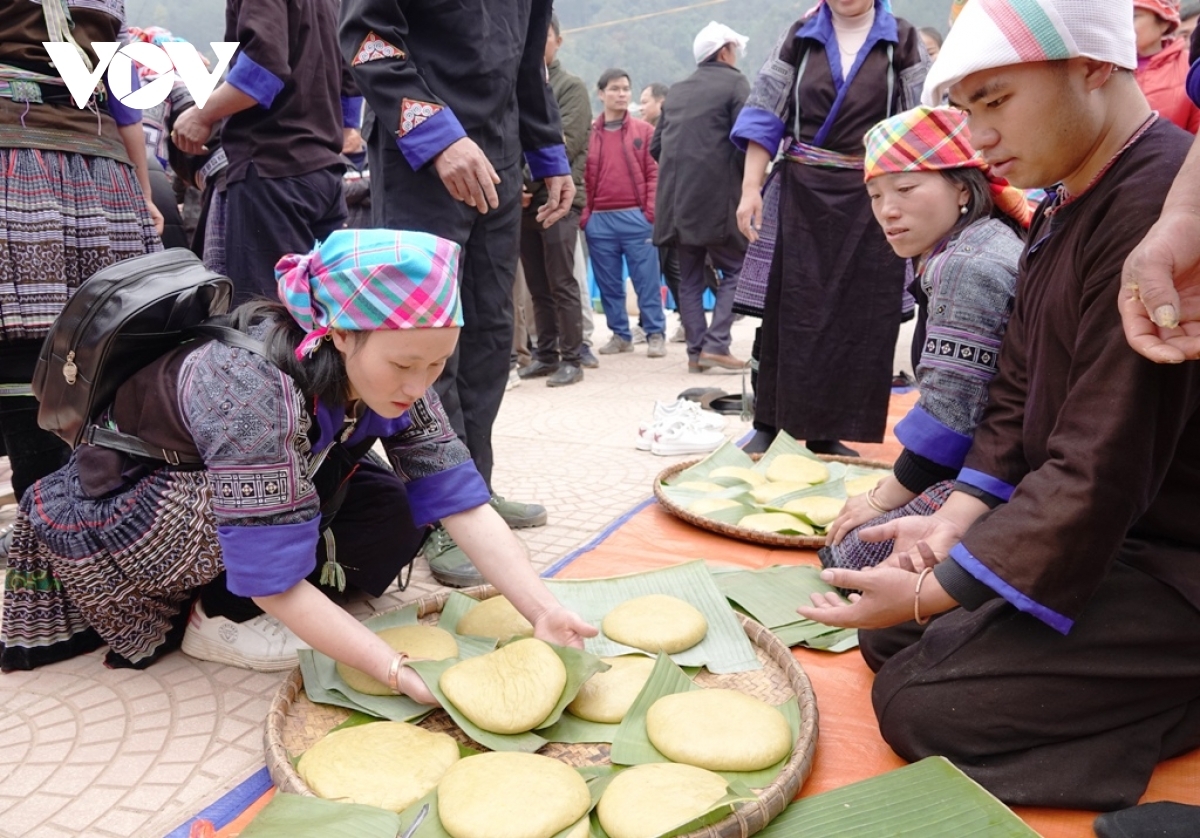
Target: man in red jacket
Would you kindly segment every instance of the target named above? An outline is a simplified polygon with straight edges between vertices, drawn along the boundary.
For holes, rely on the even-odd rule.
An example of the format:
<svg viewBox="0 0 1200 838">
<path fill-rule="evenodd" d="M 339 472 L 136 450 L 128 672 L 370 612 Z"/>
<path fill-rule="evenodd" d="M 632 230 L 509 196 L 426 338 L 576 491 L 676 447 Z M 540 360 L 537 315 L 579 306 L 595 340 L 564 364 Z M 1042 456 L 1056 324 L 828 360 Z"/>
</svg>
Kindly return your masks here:
<svg viewBox="0 0 1200 838">
<path fill-rule="evenodd" d="M 658 255 L 652 240 L 658 165 L 649 153 L 653 127 L 628 113 L 632 90 L 628 72 L 609 68 L 597 82 L 605 112 L 593 122 L 585 173 L 586 205 L 581 218 L 608 326 L 614 335 L 598 352 L 603 355 L 633 351 L 632 336 L 626 310 L 622 263 L 624 257 L 638 300 L 641 326 L 647 337 L 647 357 L 665 357 L 665 319 L 661 297 Z"/>
</svg>

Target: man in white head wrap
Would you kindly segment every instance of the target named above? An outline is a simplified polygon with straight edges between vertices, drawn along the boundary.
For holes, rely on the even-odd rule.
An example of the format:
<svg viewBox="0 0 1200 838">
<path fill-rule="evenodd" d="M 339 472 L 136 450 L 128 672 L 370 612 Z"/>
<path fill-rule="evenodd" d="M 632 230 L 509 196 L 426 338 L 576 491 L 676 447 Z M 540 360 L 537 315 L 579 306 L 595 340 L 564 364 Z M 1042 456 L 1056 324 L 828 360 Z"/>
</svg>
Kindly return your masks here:
<svg viewBox="0 0 1200 838">
<path fill-rule="evenodd" d="M 1195 749 L 1200 739 L 1200 521 L 1193 512 L 1200 493 L 1200 364 L 1149 364 L 1125 342 L 1117 309 L 1123 261 L 1153 223 L 1191 144 L 1190 135 L 1152 113 L 1136 81 L 1131 0 L 970 0 L 947 39 L 925 87 L 926 100 L 936 103 L 947 90 L 952 104 L 966 110 L 971 141 L 997 174 L 1019 187 L 1055 187 L 1034 218 L 1021 260 L 1012 317 L 997 356 L 951 337 L 938 345 L 948 356 L 996 363 L 988 404 L 946 504 L 930 516 L 898 518 L 863 534 L 874 542 L 892 539 L 899 564 L 864 572 L 827 569 L 821 577 L 835 586 L 863 592 L 851 603 L 830 595 L 799 611 L 805 617 L 858 628 L 864 660 L 877 672 L 872 697 L 884 739 L 905 759 L 944 755 L 1006 803 L 1110 811 L 1138 802 L 1158 761 Z"/>
</svg>

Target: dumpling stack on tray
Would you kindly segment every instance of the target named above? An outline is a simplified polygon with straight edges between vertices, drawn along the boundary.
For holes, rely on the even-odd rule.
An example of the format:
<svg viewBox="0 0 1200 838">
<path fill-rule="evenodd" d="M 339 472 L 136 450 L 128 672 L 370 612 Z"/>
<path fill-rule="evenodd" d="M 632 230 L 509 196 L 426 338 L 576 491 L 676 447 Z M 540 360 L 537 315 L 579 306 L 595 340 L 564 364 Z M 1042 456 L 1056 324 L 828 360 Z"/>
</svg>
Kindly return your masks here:
<svg viewBox="0 0 1200 838">
<path fill-rule="evenodd" d="M 687 522 L 727 535 L 751 541 L 799 547 L 814 547 L 822 545 L 827 528 L 836 518 L 848 497 L 867 492 L 890 472 L 886 463 L 850 458 L 819 457 L 782 431 L 768 451 L 756 460 L 729 442 L 699 462 L 669 468 L 656 478 L 655 493 L 663 507 Z"/>
</svg>

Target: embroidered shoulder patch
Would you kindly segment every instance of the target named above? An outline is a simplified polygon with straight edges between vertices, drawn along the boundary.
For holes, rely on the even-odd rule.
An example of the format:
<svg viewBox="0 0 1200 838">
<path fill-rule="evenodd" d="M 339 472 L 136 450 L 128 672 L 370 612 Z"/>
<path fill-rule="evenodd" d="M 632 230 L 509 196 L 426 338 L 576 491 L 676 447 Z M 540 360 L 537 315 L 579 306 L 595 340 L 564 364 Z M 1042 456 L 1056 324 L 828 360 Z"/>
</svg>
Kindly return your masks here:
<svg viewBox="0 0 1200 838">
<path fill-rule="evenodd" d="M 385 58 L 391 58 L 406 59 L 406 53 L 401 49 L 389 43 L 371 30 L 360 46 L 355 57 L 352 61 L 352 67 L 372 61 Z"/>
<path fill-rule="evenodd" d="M 405 98 L 402 101 L 397 137 L 403 137 L 425 121 L 443 109 L 443 105 Z"/>
</svg>

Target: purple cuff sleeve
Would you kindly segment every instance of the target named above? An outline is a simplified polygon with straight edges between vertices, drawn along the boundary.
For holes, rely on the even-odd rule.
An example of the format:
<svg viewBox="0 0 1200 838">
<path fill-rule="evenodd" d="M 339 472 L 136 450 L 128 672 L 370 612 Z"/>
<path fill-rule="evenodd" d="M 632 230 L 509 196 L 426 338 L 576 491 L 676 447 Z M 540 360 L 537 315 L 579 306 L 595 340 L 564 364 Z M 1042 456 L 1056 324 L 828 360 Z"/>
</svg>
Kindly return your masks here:
<svg viewBox="0 0 1200 838">
<path fill-rule="evenodd" d="M 227 587 L 232 594 L 245 597 L 271 596 L 285 592 L 304 579 L 315 569 L 320 520 L 319 516 L 303 523 L 262 526 L 222 526 L 218 528 L 218 537 L 227 574 Z"/>
<path fill-rule="evenodd" d="M 1015 487 L 989 475 L 969 468 L 964 468 L 959 474 L 957 479 L 961 482 L 971 485 L 1006 502 L 1009 501 L 1014 491 Z"/>
<path fill-rule="evenodd" d="M 342 120 L 342 124 L 343 128 L 352 128 L 357 129 L 361 127 L 361 117 L 364 98 L 360 96 L 356 97 L 341 96 Z"/>
<path fill-rule="evenodd" d="M 262 107 L 269 108 L 278 94 L 284 86 L 283 80 L 257 63 L 245 53 L 240 53 L 235 63 L 228 73 L 226 80 L 237 89 L 253 98 Z"/>
<path fill-rule="evenodd" d="M 491 496 L 490 491 L 471 460 L 443 471 L 408 483 L 406 487 L 414 524 L 418 527 L 433 524 L 444 517 L 478 507 L 488 502 Z"/>
<path fill-rule="evenodd" d="M 542 180 L 549 177 L 571 175 L 571 168 L 566 155 L 565 146 L 560 144 L 539 149 L 525 153 L 525 159 L 530 169 L 533 180 Z"/>
<path fill-rule="evenodd" d="M 1000 596 L 1019 610 L 1029 614 L 1064 635 L 1071 630 L 1074 621 L 1035 601 L 1006 582 L 971 553 L 963 544 L 959 543 L 950 550 L 950 558 L 957 562 L 964 570 L 979 581 L 996 591 Z"/>
<path fill-rule="evenodd" d="M 1200 60 L 1197 60 L 1190 68 L 1185 80 L 1185 90 L 1190 100 L 1198 107 L 1200 107 Z"/>
<path fill-rule="evenodd" d="M 773 157 L 786 131 L 783 121 L 774 113 L 763 109 L 751 107 L 743 107 L 730 134 L 731 141 L 742 151 L 747 151 L 748 142 L 752 141 L 764 147 Z"/>
<path fill-rule="evenodd" d="M 397 139 L 399 149 L 411 167 L 415 170 L 422 168 L 454 142 L 467 136 L 465 131 L 452 111 L 448 108 L 443 108 Z"/>
<path fill-rule="evenodd" d="M 938 464 L 950 468 L 960 468 L 972 443 L 972 437 L 957 432 L 940 422 L 918 405 L 913 407 L 895 428 L 896 437 L 906 448 L 921 456 Z"/>
<path fill-rule="evenodd" d="M 105 99 L 108 109 L 118 126 L 126 126 L 140 122 L 142 118 L 142 113 L 140 109 L 131 108 L 121 103 L 113 93 L 106 77 L 104 82 L 108 94 Z M 131 91 L 135 91 L 141 88 L 140 80 L 135 67 L 131 64 Z"/>
</svg>

